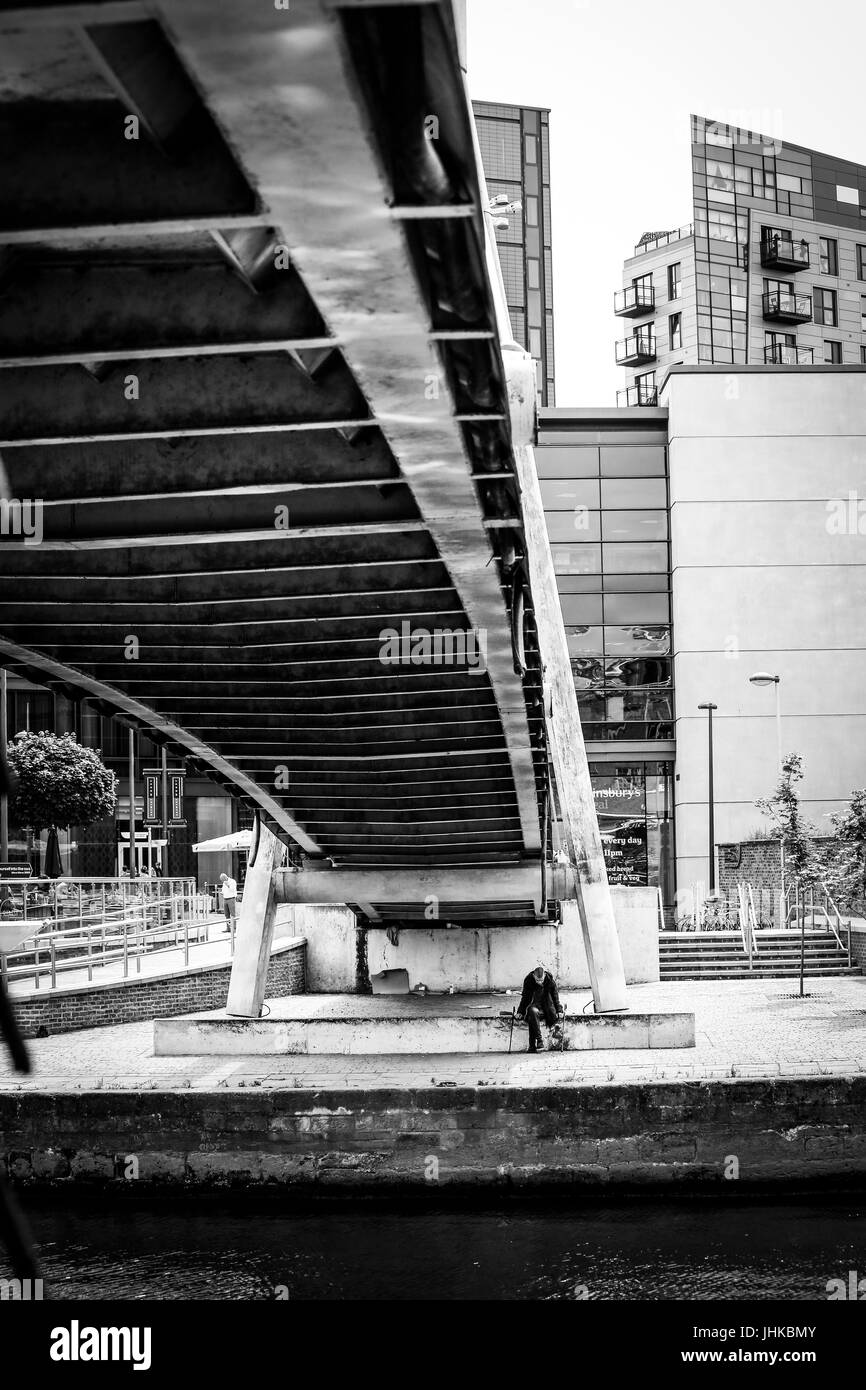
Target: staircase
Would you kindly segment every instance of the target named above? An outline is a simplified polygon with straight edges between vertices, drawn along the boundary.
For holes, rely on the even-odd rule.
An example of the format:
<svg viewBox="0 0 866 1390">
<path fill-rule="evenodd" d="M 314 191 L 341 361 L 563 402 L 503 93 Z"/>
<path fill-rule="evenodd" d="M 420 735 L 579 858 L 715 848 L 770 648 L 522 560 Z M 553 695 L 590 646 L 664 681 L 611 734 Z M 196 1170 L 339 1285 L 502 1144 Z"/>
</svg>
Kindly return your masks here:
<svg viewBox="0 0 866 1390">
<path fill-rule="evenodd" d="M 659 934 L 660 980 L 742 979 L 759 978 L 798 978 L 800 966 L 800 936 L 798 931 L 761 931 L 757 934 L 758 950 L 753 954 L 751 970 L 740 932 L 735 930 L 696 933 L 664 932 Z M 849 966 L 847 954 L 839 945 L 834 935 L 826 931 L 807 930 L 805 937 L 805 976 L 812 978 L 817 976 L 861 974 L 858 966 Z"/>
</svg>

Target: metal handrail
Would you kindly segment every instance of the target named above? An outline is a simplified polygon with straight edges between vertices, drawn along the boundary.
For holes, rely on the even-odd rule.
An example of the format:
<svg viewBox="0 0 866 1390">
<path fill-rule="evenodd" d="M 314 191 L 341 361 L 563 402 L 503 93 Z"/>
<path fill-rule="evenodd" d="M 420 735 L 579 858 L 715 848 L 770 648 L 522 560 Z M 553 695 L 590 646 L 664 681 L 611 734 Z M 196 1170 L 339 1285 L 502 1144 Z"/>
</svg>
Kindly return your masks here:
<svg viewBox="0 0 866 1390">
<path fill-rule="evenodd" d="M 77 911 L 63 911 L 56 892 L 57 880 L 15 880 L 15 893 L 7 894 L 6 902 L 20 906 L 19 924 L 36 928 L 12 952 L 0 953 L 0 969 L 4 978 L 32 978 L 36 990 L 47 973 L 54 989 L 59 975 L 86 967 L 89 982 L 93 979 L 94 954 L 103 965 L 122 959 L 124 978 L 128 977 L 130 953 L 135 957 L 137 973 L 141 972 L 141 956 L 183 948 L 188 966 L 191 933 L 199 938 L 212 913 L 206 910 L 193 878 L 128 880 L 87 878 L 79 881 Z M 32 889 L 41 890 L 48 884 L 47 900 L 32 904 Z M 80 889 L 83 883 L 90 889 L 88 903 Z M 98 902 L 93 891 L 98 883 L 101 889 Z M 9 923 L 11 915 L 7 910 L 4 920 Z M 58 881 L 68 887 L 71 880 Z"/>
</svg>

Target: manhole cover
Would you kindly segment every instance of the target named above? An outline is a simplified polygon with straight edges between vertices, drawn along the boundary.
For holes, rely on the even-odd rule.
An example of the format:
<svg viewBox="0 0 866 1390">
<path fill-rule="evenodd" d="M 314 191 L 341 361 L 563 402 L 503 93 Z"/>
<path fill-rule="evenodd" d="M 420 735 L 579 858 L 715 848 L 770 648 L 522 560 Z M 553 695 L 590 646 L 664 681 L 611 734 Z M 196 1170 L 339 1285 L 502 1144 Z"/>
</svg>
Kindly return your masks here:
<svg viewBox="0 0 866 1390">
<path fill-rule="evenodd" d="M 807 992 L 802 995 L 798 993 L 776 995 L 776 999 L 789 1000 L 811 999 L 817 997 Z"/>
</svg>

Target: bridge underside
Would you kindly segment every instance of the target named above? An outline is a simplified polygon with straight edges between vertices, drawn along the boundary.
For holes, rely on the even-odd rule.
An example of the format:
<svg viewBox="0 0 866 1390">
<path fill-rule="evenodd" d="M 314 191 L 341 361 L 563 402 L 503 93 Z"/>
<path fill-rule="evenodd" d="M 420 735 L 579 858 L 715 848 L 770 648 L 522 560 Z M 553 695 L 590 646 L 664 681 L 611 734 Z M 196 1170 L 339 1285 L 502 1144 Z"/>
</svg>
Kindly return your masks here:
<svg viewBox="0 0 866 1390">
<path fill-rule="evenodd" d="M 417 916 L 422 871 L 473 868 L 489 886 L 480 903 L 462 900 L 467 920 L 533 921 L 544 912 L 541 865 L 549 837 L 549 771 L 534 603 L 557 599 L 531 592 L 495 307 L 486 270 L 481 195 L 449 3 L 382 5 L 294 0 L 288 9 L 240 0 L 28 5 L 0 14 L 0 305 L 0 443 L 9 499 L 40 504 L 40 536 L 6 534 L 0 547 L 0 653 L 7 668 L 123 718 L 258 812 L 301 864 L 404 872 L 406 917 Z M 537 873 L 536 892 L 497 890 L 500 869 Z"/>
</svg>

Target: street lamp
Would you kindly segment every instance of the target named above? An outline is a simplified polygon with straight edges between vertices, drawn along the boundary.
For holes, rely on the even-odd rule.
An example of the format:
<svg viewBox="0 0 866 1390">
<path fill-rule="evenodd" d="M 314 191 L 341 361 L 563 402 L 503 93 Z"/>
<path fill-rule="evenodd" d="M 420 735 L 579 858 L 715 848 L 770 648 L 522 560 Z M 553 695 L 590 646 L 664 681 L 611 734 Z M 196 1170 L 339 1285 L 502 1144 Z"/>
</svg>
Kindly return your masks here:
<svg viewBox="0 0 866 1390">
<path fill-rule="evenodd" d="M 706 710 L 708 714 L 708 808 L 709 812 L 708 831 L 709 883 L 708 897 L 715 897 L 714 819 L 714 778 L 713 755 L 713 713 L 718 707 L 715 703 L 705 702 L 698 705 L 699 710 Z"/>
<path fill-rule="evenodd" d="M 749 677 L 749 683 L 758 688 L 763 688 L 771 685 L 775 685 L 776 715 L 777 745 L 779 771 L 781 774 L 783 761 L 782 748 L 781 723 L 780 688 L 780 675 L 764 672 L 757 672 Z"/>
<path fill-rule="evenodd" d="M 757 672 L 749 677 L 749 683 L 758 688 L 763 688 L 771 685 L 775 685 L 775 700 L 778 766 L 779 775 L 781 778 L 783 771 L 780 689 L 780 675 L 766 672 Z M 787 903 L 786 890 L 785 844 L 783 837 L 780 837 L 780 876 L 782 897 Z M 786 924 L 787 922 L 787 907 L 786 909 Z"/>
</svg>

